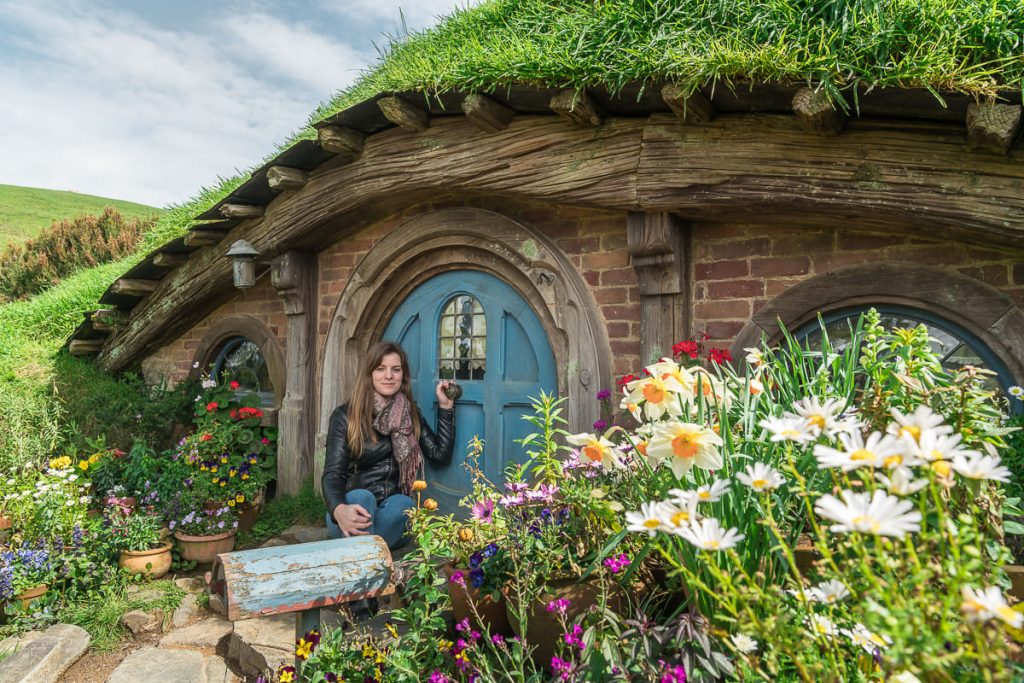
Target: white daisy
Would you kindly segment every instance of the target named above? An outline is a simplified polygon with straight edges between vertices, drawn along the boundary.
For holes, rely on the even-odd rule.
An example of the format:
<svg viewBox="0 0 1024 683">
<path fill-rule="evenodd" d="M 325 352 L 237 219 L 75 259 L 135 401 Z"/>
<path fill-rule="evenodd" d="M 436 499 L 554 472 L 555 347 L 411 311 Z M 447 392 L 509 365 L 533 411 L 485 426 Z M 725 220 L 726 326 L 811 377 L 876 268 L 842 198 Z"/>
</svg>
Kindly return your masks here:
<svg viewBox="0 0 1024 683">
<path fill-rule="evenodd" d="M 699 502 L 718 502 L 721 498 L 728 490 L 731 482 L 727 479 L 717 479 L 709 485 L 705 484 L 699 487 L 695 493 Z M 679 490 L 675 489 L 668 492 L 671 494 Z"/>
<path fill-rule="evenodd" d="M 648 457 L 657 462 L 668 461 L 673 472 L 677 478 L 682 478 L 693 466 L 713 470 L 722 469 L 723 459 L 718 447 L 722 445 L 722 439 L 710 429 L 698 424 L 672 421 L 657 425 L 647 447 Z"/>
<path fill-rule="evenodd" d="M 863 467 L 886 467 L 893 468 L 903 464 L 906 447 L 900 440 L 888 435 L 883 435 L 879 432 L 873 432 L 865 441 L 860 432 L 839 434 L 841 449 L 819 444 L 814 447 L 814 454 L 822 468 L 837 467 L 847 472 Z"/>
<path fill-rule="evenodd" d="M 986 622 L 993 619 L 999 619 L 1014 628 L 1021 628 L 1024 624 L 1024 614 L 1010 608 L 998 587 L 987 587 L 977 590 L 964 584 L 961 589 L 962 599 L 961 610 L 964 614 L 968 622 L 977 623 Z"/>
<path fill-rule="evenodd" d="M 831 532 L 842 533 L 855 531 L 876 535 L 902 537 L 907 533 L 914 533 L 920 530 L 921 515 L 910 502 L 876 489 L 873 494 L 863 493 L 855 493 L 849 490 L 841 491 L 842 501 L 831 495 L 824 495 L 815 503 L 815 512 L 822 517 L 839 523 L 830 526 Z"/>
<path fill-rule="evenodd" d="M 806 420 L 801 418 L 771 417 L 760 421 L 760 425 L 771 434 L 770 440 L 773 442 L 790 441 L 797 443 L 803 443 L 815 440 L 815 436 Z"/>
<path fill-rule="evenodd" d="M 736 477 L 739 481 L 759 493 L 771 491 L 785 484 L 786 480 L 778 471 L 762 462 L 756 462 L 742 473 L 738 473 Z"/>
<path fill-rule="evenodd" d="M 810 396 L 793 403 L 793 409 L 796 415 L 807 423 L 807 427 L 816 436 L 823 434 L 831 438 L 835 438 L 841 424 L 839 417 L 844 403 L 838 399 L 828 399 L 823 402 L 817 397 Z"/>
<path fill-rule="evenodd" d="M 853 629 L 840 629 L 841 633 L 846 636 L 856 645 L 861 647 L 869 654 L 873 655 L 876 651 L 880 651 L 892 644 L 892 640 L 887 636 L 872 632 L 867 627 L 860 623 L 856 623 Z"/>
<path fill-rule="evenodd" d="M 1017 385 L 1009 387 L 1008 391 L 1011 396 L 1019 400 L 1024 400 L 1024 387 Z"/>
<path fill-rule="evenodd" d="M 975 457 L 967 458 L 961 455 L 956 455 L 952 460 L 952 468 L 965 478 L 997 481 L 1008 483 L 1012 475 L 1009 469 L 1001 464 L 1001 460 L 998 456 L 994 456 L 977 454 Z"/>
<path fill-rule="evenodd" d="M 683 531 L 689 528 L 701 518 L 697 510 L 698 499 L 692 495 L 686 498 L 672 502 L 668 501 L 662 502 L 658 510 L 662 522 L 661 529 L 677 535 L 683 535 Z"/>
<path fill-rule="evenodd" d="M 642 503 L 640 511 L 627 511 L 625 514 L 628 530 L 636 532 L 644 532 L 653 537 L 659 531 L 670 531 L 664 526 L 663 515 L 664 502 L 653 502 Z"/>
<path fill-rule="evenodd" d="M 570 435 L 565 438 L 569 444 L 579 447 L 581 461 L 592 463 L 600 463 L 607 469 L 622 465 L 616 457 L 614 444 L 603 436 L 599 437 L 590 433 L 581 433 L 574 435 Z"/>
<path fill-rule="evenodd" d="M 757 651 L 758 647 L 758 644 L 756 640 L 745 634 L 739 633 L 741 634 L 733 634 L 731 638 L 736 649 L 743 654 L 751 654 Z"/>
<path fill-rule="evenodd" d="M 913 471 L 908 467 L 901 466 L 891 471 L 890 476 L 880 473 L 876 473 L 875 477 L 879 482 L 883 484 L 890 493 L 903 496 L 912 495 L 928 484 L 928 479 L 922 479 L 914 480 L 913 475 Z"/>
<path fill-rule="evenodd" d="M 850 592 L 844 584 L 836 580 L 828 580 L 806 590 L 806 594 L 810 601 L 828 604 L 832 604 L 842 600 L 849 596 Z"/>
<path fill-rule="evenodd" d="M 951 434 L 953 430 L 950 426 L 944 424 L 944 418 L 940 415 L 933 412 L 930 407 L 923 405 L 917 407 L 913 413 L 905 415 L 895 408 L 890 409 L 895 422 L 889 425 L 887 429 L 889 434 L 899 437 L 908 436 L 915 441 L 920 441 L 921 437 L 927 433 L 932 432 L 938 434 Z"/>
<path fill-rule="evenodd" d="M 932 431 L 923 433 L 919 440 L 915 441 L 908 435 L 904 435 L 904 443 L 915 448 L 914 455 L 923 461 L 934 462 L 953 459 L 958 456 L 967 458 L 979 455 L 977 451 L 967 449 L 961 443 L 963 437 L 959 434 L 943 434 Z"/>
<path fill-rule="evenodd" d="M 827 618 L 816 614 L 810 614 L 805 623 L 815 636 L 835 637 L 839 632 L 834 622 Z"/>
<path fill-rule="evenodd" d="M 681 536 L 699 549 L 718 551 L 733 548 L 746 537 L 735 528 L 731 528 L 727 530 L 722 529 L 719 522 L 716 518 L 707 518 L 679 532 Z"/>
</svg>

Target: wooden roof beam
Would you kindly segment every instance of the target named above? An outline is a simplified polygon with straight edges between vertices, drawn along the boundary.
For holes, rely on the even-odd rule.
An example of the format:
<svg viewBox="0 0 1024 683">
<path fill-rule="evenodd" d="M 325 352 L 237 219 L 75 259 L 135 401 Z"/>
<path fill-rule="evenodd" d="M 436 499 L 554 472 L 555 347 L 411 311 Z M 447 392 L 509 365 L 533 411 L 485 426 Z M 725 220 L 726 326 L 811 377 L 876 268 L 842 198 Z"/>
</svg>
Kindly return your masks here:
<svg viewBox="0 0 1024 683">
<path fill-rule="evenodd" d="M 706 123 L 713 119 L 716 113 L 715 107 L 703 94 L 698 91 L 689 92 L 678 84 L 666 84 L 661 91 L 662 99 L 683 123 L 689 124 Z"/>
<path fill-rule="evenodd" d="M 505 129 L 510 124 L 516 113 L 513 109 L 505 106 L 488 97 L 478 93 L 474 93 L 467 96 L 462 103 L 462 108 L 469 121 L 486 133 L 494 133 Z"/>
<path fill-rule="evenodd" d="M 574 125 L 585 126 L 599 126 L 602 122 L 604 117 L 598 106 L 584 90 L 567 89 L 553 96 L 549 105 L 552 110 L 561 117 Z"/>
<path fill-rule="evenodd" d="M 837 110 L 832 102 L 824 91 L 817 91 L 804 87 L 794 95 L 792 102 L 792 108 L 800 125 L 807 131 L 823 135 L 836 135 L 842 130 L 846 117 L 843 113 Z"/>
<path fill-rule="evenodd" d="M 154 280 L 127 278 L 120 278 L 114 282 L 110 289 L 111 293 L 132 296 L 144 297 L 153 292 L 159 284 L 159 280 Z"/>
<path fill-rule="evenodd" d="M 1002 155 L 1007 154 L 1021 126 L 1022 114 L 1022 107 L 1018 105 L 987 103 L 970 103 L 967 110 L 966 119 L 968 142 L 972 150 Z"/>
<path fill-rule="evenodd" d="M 265 206 L 256 205 L 233 203 L 224 203 L 219 208 L 219 212 L 223 217 L 228 219 L 239 218 L 245 219 L 250 218 L 258 218 L 263 216 L 265 211 Z"/>
<path fill-rule="evenodd" d="M 411 132 L 424 132 L 429 126 L 429 113 L 422 108 L 412 104 L 397 96 L 388 96 L 377 101 L 377 105 L 383 114 L 388 120 L 404 130 Z"/>
<path fill-rule="evenodd" d="M 103 340 L 99 339 L 74 339 L 69 342 L 69 351 L 72 356 L 81 356 L 96 355 L 102 349 Z"/>
<path fill-rule="evenodd" d="M 353 161 L 361 155 L 367 135 L 350 128 L 339 126 L 326 126 L 318 129 L 317 134 L 319 145 L 326 151 L 341 156 L 347 157 L 349 161 Z"/>
<path fill-rule="evenodd" d="M 226 234 L 222 232 L 209 230 L 198 229 L 194 229 L 187 232 L 183 239 L 185 246 L 190 247 L 204 247 L 219 244 Z"/>
<path fill-rule="evenodd" d="M 306 183 L 309 177 L 309 173 L 297 168 L 282 166 L 271 166 L 267 172 L 267 178 L 269 186 L 273 190 L 280 191 L 301 189 Z"/>
<path fill-rule="evenodd" d="M 188 254 L 184 253 L 161 252 L 154 255 L 151 261 L 154 266 L 164 268 L 175 268 L 185 264 L 188 259 Z"/>
</svg>

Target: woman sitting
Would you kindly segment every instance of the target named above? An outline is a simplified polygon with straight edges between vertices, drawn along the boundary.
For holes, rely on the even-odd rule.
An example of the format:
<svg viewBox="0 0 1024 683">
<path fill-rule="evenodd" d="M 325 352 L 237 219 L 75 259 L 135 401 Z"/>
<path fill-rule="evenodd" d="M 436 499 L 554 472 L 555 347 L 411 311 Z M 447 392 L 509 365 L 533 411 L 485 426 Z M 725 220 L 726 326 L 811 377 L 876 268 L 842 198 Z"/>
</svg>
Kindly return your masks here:
<svg viewBox="0 0 1024 683">
<path fill-rule="evenodd" d="M 411 395 L 409 367 L 406 354 L 398 344 L 384 341 L 372 346 L 363 362 L 349 403 L 335 409 L 330 419 L 322 486 L 328 508 L 327 521 L 329 531 L 334 538 L 371 534 L 382 536 L 392 550 L 407 541 L 405 511 L 414 506 L 411 487 L 423 468 L 424 458 L 441 465 L 450 464 L 453 455 L 454 427 L 454 403 L 444 392 L 450 382 L 440 381 L 435 389 L 438 405 L 436 435 L 424 421 Z"/>
</svg>

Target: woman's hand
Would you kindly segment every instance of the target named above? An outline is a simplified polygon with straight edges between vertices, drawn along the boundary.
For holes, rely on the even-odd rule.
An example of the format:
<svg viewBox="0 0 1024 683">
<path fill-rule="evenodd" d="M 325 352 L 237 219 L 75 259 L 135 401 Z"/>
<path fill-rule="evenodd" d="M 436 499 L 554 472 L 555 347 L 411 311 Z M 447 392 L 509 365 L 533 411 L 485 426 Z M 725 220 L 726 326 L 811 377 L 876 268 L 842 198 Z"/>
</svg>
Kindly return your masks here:
<svg viewBox="0 0 1024 683">
<path fill-rule="evenodd" d="M 370 532 L 365 531 L 372 525 L 372 517 L 361 505 L 355 504 L 351 505 L 343 504 L 339 504 L 334 510 L 332 515 L 341 530 L 344 537 L 349 537 L 355 535 L 366 535 Z"/>
<path fill-rule="evenodd" d="M 442 380 L 437 384 L 435 393 L 437 398 L 439 407 L 443 409 L 452 409 L 454 405 L 454 401 L 448 397 L 444 390 L 454 383 L 447 380 Z"/>
</svg>

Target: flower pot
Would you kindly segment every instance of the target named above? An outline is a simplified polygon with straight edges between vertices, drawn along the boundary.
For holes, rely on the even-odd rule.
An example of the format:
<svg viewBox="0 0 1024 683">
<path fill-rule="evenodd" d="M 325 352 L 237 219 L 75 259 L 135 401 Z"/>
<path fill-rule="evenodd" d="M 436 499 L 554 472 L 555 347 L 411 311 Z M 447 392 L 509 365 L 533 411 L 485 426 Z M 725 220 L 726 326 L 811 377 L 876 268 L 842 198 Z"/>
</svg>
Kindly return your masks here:
<svg viewBox="0 0 1024 683">
<path fill-rule="evenodd" d="M 490 595 L 481 595 L 480 591 L 470 585 L 468 581 L 461 585 L 451 582 L 450 578 L 457 571 L 455 566 L 451 563 L 447 563 L 440 567 L 448 580 L 447 584 L 452 605 L 453 615 L 456 622 L 466 619 L 477 629 L 482 629 L 486 627 L 490 634 L 510 635 L 512 631 L 504 600 L 494 601 Z M 474 605 L 477 611 L 474 615 Z"/>
<path fill-rule="evenodd" d="M 1024 565 L 1005 565 L 1003 568 L 1011 582 L 1009 593 L 1019 600 L 1024 600 Z"/>
<path fill-rule="evenodd" d="M 142 551 L 135 551 L 125 550 L 121 551 L 118 565 L 135 574 L 144 574 L 153 579 L 159 578 L 167 574 L 172 564 L 171 543 L 167 542 L 157 549 Z"/>
<path fill-rule="evenodd" d="M 259 513 L 259 506 L 251 503 L 244 503 L 238 507 L 238 531 L 242 533 L 247 533 L 252 530 Z"/>
<path fill-rule="evenodd" d="M 0 530 L 4 530 L 11 529 L 13 525 L 13 521 L 8 517 L 6 515 L 0 514 Z"/>
<path fill-rule="evenodd" d="M 203 564 L 212 563 L 218 554 L 232 551 L 234 546 L 237 530 L 233 529 L 215 535 L 205 536 L 192 536 L 175 531 L 174 536 L 178 543 L 178 549 L 183 559 Z"/>
<path fill-rule="evenodd" d="M 123 507 L 130 511 L 134 511 L 137 506 L 137 499 L 134 495 L 120 499 Z"/>
<path fill-rule="evenodd" d="M 799 571 L 805 577 L 811 573 L 814 569 L 814 563 L 821 557 L 813 545 L 797 545 L 793 550 L 794 560 Z"/>
<path fill-rule="evenodd" d="M 16 595 L 15 599 L 20 601 L 22 609 L 27 609 L 34 600 L 39 598 L 47 592 L 48 588 L 48 584 L 42 584 L 26 590 Z"/>
</svg>

